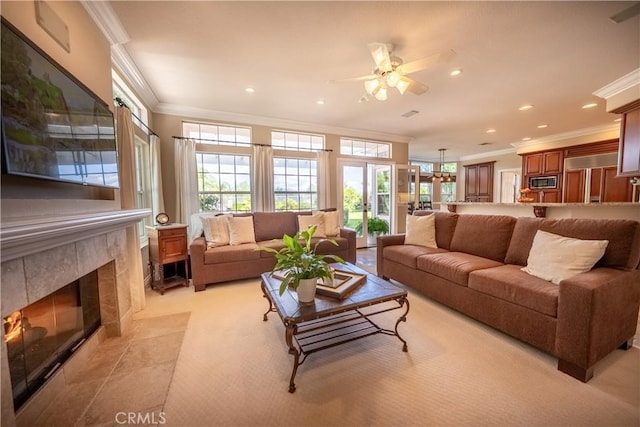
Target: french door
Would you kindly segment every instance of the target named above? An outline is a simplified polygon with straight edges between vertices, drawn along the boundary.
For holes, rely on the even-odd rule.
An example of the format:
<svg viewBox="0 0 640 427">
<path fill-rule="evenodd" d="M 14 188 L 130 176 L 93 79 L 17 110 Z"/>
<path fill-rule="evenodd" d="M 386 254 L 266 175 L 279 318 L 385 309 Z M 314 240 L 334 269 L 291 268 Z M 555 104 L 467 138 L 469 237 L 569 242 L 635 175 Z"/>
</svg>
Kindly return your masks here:
<svg viewBox="0 0 640 427">
<path fill-rule="evenodd" d="M 343 160 L 338 160 L 339 183 L 338 188 L 338 204 L 343 213 L 344 227 L 356 230 L 357 234 L 356 246 L 360 248 L 375 245 L 375 235 L 369 235 L 367 218 L 378 218 L 385 220 L 388 224 L 392 224 L 391 193 L 391 164 L 370 163 L 365 161 Z"/>
</svg>

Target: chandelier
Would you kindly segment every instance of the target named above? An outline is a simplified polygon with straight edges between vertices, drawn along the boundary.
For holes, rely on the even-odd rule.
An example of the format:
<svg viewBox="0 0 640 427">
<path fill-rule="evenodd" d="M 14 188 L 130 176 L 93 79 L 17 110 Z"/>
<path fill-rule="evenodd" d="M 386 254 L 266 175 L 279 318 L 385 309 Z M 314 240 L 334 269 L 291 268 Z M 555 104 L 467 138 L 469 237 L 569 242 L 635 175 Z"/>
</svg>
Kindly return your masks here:
<svg viewBox="0 0 640 427">
<path fill-rule="evenodd" d="M 438 149 L 440 156 L 440 166 L 438 172 L 434 172 L 429 176 L 427 177 L 429 181 L 438 180 L 445 182 L 456 182 L 456 177 L 454 173 L 453 177 L 450 172 L 445 173 L 443 170 L 444 163 L 444 155 L 447 148 Z"/>
</svg>

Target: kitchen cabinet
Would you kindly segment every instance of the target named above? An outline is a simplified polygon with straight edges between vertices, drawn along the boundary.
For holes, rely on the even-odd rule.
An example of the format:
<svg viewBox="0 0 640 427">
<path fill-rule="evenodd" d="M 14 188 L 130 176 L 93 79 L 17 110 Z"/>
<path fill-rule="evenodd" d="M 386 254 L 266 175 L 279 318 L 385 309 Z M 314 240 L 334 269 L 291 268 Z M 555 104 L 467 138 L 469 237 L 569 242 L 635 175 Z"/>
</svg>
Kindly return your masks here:
<svg viewBox="0 0 640 427">
<path fill-rule="evenodd" d="M 525 155 L 523 159 L 524 167 L 524 175 L 534 175 L 557 174 L 562 173 L 563 163 L 563 151 L 550 151 L 548 152 L 542 152 Z"/>
<path fill-rule="evenodd" d="M 627 177 L 623 177 L 617 176 L 617 167 L 608 167 L 602 169 L 602 202 L 632 202 L 632 197 L 633 187 Z"/>
<path fill-rule="evenodd" d="M 472 202 L 493 202 L 494 167 L 494 162 L 483 163 L 470 165 L 464 165 L 465 171 L 465 201 Z"/>
<path fill-rule="evenodd" d="M 616 165 L 608 167 L 599 167 L 584 169 L 567 170 L 565 174 L 564 191 L 564 203 L 603 202 L 628 202 L 632 201 L 633 188 L 627 177 L 618 177 Z M 554 197 L 549 193 L 545 193 L 545 202 L 552 202 L 548 199 Z M 587 195 L 584 191 L 588 191 Z"/>
<path fill-rule="evenodd" d="M 565 175 L 564 190 L 564 202 L 569 203 L 580 203 L 584 202 L 585 194 L 586 173 L 586 169 L 579 169 L 577 170 L 567 170 Z"/>
<path fill-rule="evenodd" d="M 618 164 L 617 175 L 628 177 L 640 176 L 640 106 L 635 109 L 624 113 L 622 118 L 620 135 Z"/>
</svg>

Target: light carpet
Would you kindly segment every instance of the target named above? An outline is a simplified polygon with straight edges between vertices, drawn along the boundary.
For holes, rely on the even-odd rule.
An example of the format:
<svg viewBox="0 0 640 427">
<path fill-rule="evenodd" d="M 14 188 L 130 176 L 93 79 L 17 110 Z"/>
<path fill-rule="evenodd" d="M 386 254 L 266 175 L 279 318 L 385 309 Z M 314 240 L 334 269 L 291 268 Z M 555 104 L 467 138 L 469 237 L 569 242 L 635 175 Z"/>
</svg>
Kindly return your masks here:
<svg viewBox="0 0 640 427">
<path fill-rule="evenodd" d="M 262 296 L 258 279 L 207 287 L 206 291 L 195 293 L 192 287 L 175 289 L 162 296 L 152 292 L 147 294 L 147 308 L 135 316 L 141 318 L 190 311 L 190 317 L 163 410 L 166 426 L 519 426 L 638 426 L 640 422 L 640 349 L 616 350 L 596 366 L 594 378 L 586 385 L 556 370 L 555 358 L 411 291 L 409 295 L 410 307 L 406 322 L 399 325 L 399 332 L 408 343 L 408 353 L 401 352 L 402 344 L 395 336 L 377 335 L 311 355 L 298 370 L 295 394 L 287 393 L 292 361 L 284 340 L 284 328 L 276 313 L 270 313 L 267 323 L 261 320 L 269 305 Z M 377 317 L 383 326 L 392 327 L 402 311 L 396 310 Z"/>
</svg>

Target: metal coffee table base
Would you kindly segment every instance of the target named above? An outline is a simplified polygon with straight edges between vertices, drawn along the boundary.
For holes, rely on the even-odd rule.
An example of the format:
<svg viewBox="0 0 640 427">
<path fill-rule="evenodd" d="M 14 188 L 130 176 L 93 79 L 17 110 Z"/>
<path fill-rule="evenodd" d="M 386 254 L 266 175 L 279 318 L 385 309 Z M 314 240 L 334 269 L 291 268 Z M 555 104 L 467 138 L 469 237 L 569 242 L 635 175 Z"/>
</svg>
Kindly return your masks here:
<svg viewBox="0 0 640 427">
<path fill-rule="evenodd" d="M 398 334 L 398 326 L 400 322 L 406 322 L 406 317 L 409 311 L 409 303 L 405 295 L 390 300 L 375 302 L 370 305 L 372 307 L 381 303 L 389 303 L 377 310 L 365 313 L 361 308 L 346 310 L 342 312 L 335 313 L 330 316 L 302 322 L 296 322 L 288 318 L 282 318 L 285 328 L 285 338 L 290 354 L 294 356 L 293 368 L 288 391 L 292 394 L 296 389 L 294 380 L 299 366 L 306 360 L 307 356 L 313 353 L 376 334 L 383 334 L 395 336 L 403 343 L 402 351 L 407 352 L 407 342 Z M 400 309 L 404 307 L 405 311 L 398 319 L 393 330 L 382 328 L 372 321 L 371 317 L 388 311 Z M 271 312 L 278 312 L 263 284 L 264 297 L 269 301 L 269 308 L 263 317 L 264 322 L 268 320 L 267 315 Z"/>
</svg>

